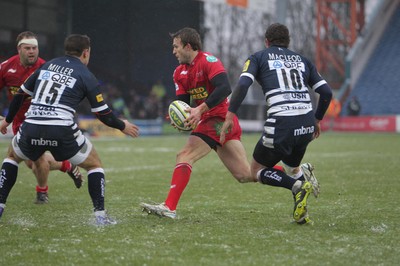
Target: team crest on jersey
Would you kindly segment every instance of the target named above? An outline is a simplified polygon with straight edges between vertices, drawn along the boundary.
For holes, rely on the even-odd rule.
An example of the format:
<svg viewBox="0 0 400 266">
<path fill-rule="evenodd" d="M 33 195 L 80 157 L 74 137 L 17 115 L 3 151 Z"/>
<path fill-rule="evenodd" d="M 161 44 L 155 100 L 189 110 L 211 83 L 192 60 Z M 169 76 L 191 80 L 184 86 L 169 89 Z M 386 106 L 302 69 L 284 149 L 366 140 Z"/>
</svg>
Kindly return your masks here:
<svg viewBox="0 0 400 266">
<path fill-rule="evenodd" d="M 218 60 L 215 56 L 209 55 L 207 55 L 206 58 L 207 61 L 213 63 L 218 61 Z"/>
<path fill-rule="evenodd" d="M 96 94 L 96 98 L 97 102 L 102 102 L 103 101 L 103 97 L 102 94 L 98 94 L 97 96 Z"/>
</svg>

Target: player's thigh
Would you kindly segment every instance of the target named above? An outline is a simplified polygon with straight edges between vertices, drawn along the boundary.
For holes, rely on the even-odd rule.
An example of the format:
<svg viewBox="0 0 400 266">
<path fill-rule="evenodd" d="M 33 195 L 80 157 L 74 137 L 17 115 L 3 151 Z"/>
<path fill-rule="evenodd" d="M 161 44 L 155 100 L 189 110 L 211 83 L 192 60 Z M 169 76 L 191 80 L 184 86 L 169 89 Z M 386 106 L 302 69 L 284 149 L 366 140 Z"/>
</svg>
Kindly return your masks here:
<svg viewBox="0 0 400 266">
<path fill-rule="evenodd" d="M 298 167 L 300 164 L 306 152 L 307 147 L 310 142 L 311 142 L 312 138 L 312 134 L 308 134 L 296 138 L 296 144 L 292 149 L 292 153 L 289 155 L 285 156 L 282 160 L 283 163 L 291 167 Z"/>
<path fill-rule="evenodd" d="M 231 140 L 226 142 L 223 146 L 219 146 L 217 149 L 217 153 L 219 157 L 223 163 L 231 173 L 235 176 L 245 176 L 247 177 L 251 175 L 250 170 L 250 166 L 248 160 L 246 151 L 241 141 L 237 140 Z"/>
<path fill-rule="evenodd" d="M 32 170 L 33 168 L 34 172 L 38 170 L 35 169 L 41 169 L 41 171 L 46 171 L 50 170 L 50 165 L 47 160 L 46 155 L 45 157 L 44 154 L 41 156 L 36 160 L 32 162 Z"/>
<path fill-rule="evenodd" d="M 26 166 L 30 169 L 32 169 L 33 165 L 33 162 L 30 160 L 24 160 Z"/>
<path fill-rule="evenodd" d="M 11 156 L 19 161 L 24 160 L 30 160 L 34 161 L 36 160 L 45 152 L 45 148 L 42 146 L 33 146 L 32 143 L 32 138 L 25 133 L 32 129 L 29 129 L 25 131 L 19 131 L 16 136 L 14 136 L 11 142 L 11 146 L 9 147 L 8 156 L 8 157 L 12 157 Z M 27 164 L 30 169 L 33 165 L 31 164 Z"/>
<path fill-rule="evenodd" d="M 190 135 L 187 141 L 182 149 L 178 152 L 176 160 L 176 163 L 187 163 L 192 164 L 194 163 L 205 156 L 211 151 L 211 147 L 203 140 L 199 137 L 195 135 Z"/>
<path fill-rule="evenodd" d="M 78 141 L 74 142 L 70 142 L 64 143 L 64 147 L 70 147 L 70 150 L 74 152 L 71 154 L 73 155 L 68 158 L 67 158 L 73 165 L 77 165 L 81 166 L 86 169 L 86 165 L 91 166 L 95 161 L 99 161 L 99 157 L 97 153 L 94 149 L 93 145 L 90 140 L 83 135 L 81 135 L 82 139 Z M 58 160 L 54 153 L 53 154 L 56 160 Z M 84 143 L 82 144 L 79 143 Z M 101 163 L 96 163 L 99 164 Z"/>
<path fill-rule="evenodd" d="M 265 167 L 274 167 L 278 162 L 283 159 L 285 155 L 273 148 L 268 147 L 265 145 L 263 136 L 262 136 L 257 143 L 254 149 L 253 154 L 253 160 L 259 164 L 264 166 Z"/>
<path fill-rule="evenodd" d="M 102 168 L 102 166 L 100 158 L 94 146 L 92 146 L 90 152 L 83 162 L 82 162 L 78 165 L 83 168 L 88 171 L 89 171 L 96 168 Z"/>
</svg>

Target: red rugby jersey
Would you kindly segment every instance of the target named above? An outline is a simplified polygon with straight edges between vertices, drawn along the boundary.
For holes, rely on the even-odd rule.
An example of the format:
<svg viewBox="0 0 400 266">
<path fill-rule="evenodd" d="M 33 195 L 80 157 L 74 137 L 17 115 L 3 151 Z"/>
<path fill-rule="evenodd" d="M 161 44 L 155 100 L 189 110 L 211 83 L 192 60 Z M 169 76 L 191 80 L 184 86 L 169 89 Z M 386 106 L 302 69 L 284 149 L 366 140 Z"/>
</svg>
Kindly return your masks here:
<svg viewBox="0 0 400 266">
<path fill-rule="evenodd" d="M 204 102 L 215 89 L 215 88 L 211 83 L 211 79 L 217 75 L 226 71 L 221 61 L 211 54 L 200 51 L 191 64 L 182 64 L 177 67 L 174 72 L 173 77 L 176 89 L 176 95 L 190 94 L 192 99 L 196 104 L 198 106 Z M 209 117 L 217 116 L 225 118 L 228 107 L 228 98 L 207 112 L 203 113 L 201 119 L 205 119 Z"/>
<path fill-rule="evenodd" d="M 0 89 L 7 88 L 7 93 L 9 101 L 11 101 L 14 94 L 18 91 L 20 87 L 29 76 L 46 61 L 39 57 L 35 64 L 30 66 L 24 67 L 20 62 L 19 55 L 15 55 L 7 60 L 0 64 Z M 29 96 L 25 101 L 18 112 L 14 119 L 13 123 L 13 127 L 14 135 L 18 131 L 19 127 L 25 119 L 25 114 L 28 109 L 30 104 L 31 99 Z"/>
</svg>

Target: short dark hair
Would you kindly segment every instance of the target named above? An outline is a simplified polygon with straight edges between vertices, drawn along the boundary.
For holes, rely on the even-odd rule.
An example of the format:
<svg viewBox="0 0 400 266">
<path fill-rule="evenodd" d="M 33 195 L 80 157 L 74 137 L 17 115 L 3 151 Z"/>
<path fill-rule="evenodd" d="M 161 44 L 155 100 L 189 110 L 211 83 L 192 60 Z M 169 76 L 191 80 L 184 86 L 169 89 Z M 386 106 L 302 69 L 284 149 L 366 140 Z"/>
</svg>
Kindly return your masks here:
<svg viewBox="0 0 400 266">
<path fill-rule="evenodd" d="M 37 39 L 36 33 L 35 35 L 33 32 L 29 31 L 25 31 L 18 34 L 18 35 L 16 39 L 16 44 L 17 46 L 19 42 L 24 39 Z"/>
<path fill-rule="evenodd" d="M 282 46 L 287 48 L 289 46 L 290 40 L 289 32 L 288 28 L 284 25 L 279 23 L 274 23 L 268 27 L 265 33 L 265 38 L 269 41 L 271 45 L 275 45 Z"/>
<path fill-rule="evenodd" d="M 87 35 L 75 34 L 71 34 L 65 39 L 64 46 L 65 54 L 75 56 L 81 56 L 84 50 L 90 48 L 90 39 Z"/>
<path fill-rule="evenodd" d="M 170 33 L 170 35 L 173 39 L 176 38 L 180 38 L 183 45 L 184 46 L 189 43 L 194 51 L 201 50 L 202 48 L 202 44 L 201 40 L 200 35 L 195 29 L 187 27 L 185 27 L 174 33 Z"/>
</svg>

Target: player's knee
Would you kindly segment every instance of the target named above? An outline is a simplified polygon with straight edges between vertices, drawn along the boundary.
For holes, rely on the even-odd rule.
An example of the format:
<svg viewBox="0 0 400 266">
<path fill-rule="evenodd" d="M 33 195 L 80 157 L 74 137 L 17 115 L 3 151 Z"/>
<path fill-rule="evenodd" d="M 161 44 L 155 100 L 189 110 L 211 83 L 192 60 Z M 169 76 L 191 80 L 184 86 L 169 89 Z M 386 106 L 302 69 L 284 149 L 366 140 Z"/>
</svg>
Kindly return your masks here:
<svg viewBox="0 0 400 266">
<path fill-rule="evenodd" d="M 79 164 L 79 168 L 80 167 L 84 169 L 88 172 L 94 169 L 103 169 L 103 168 L 102 164 L 100 160 L 85 160 L 85 161 Z"/>
<path fill-rule="evenodd" d="M 283 164 L 283 168 L 284 168 L 286 174 L 290 176 L 294 176 L 295 175 L 300 171 L 300 167 L 291 167 L 285 164 Z"/>
<path fill-rule="evenodd" d="M 184 153 L 184 151 L 180 150 L 182 151 L 179 151 L 176 155 L 176 160 L 178 160 L 183 157 Z"/>
<path fill-rule="evenodd" d="M 18 164 L 23 160 L 20 158 L 12 151 L 11 153 L 8 153 L 7 158 L 8 159 L 15 162 L 17 164 Z"/>
<path fill-rule="evenodd" d="M 253 182 L 257 182 L 257 179 L 256 179 L 249 174 L 244 175 L 242 174 L 233 174 L 234 178 L 240 183 L 246 183 Z"/>
<path fill-rule="evenodd" d="M 176 161 L 179 162 L 189 162 L 190 164 L 194 162 L 191 161 L 191 156 L 192 158 L 190 151 L 189 151 L 185 149 L 182 149 L 184 150 L 180 150 L 177 154 L 176 157 Z"/>
</svg>

